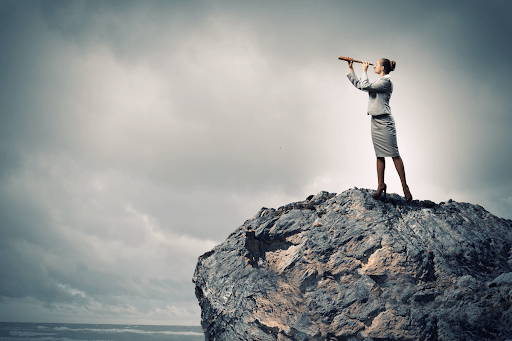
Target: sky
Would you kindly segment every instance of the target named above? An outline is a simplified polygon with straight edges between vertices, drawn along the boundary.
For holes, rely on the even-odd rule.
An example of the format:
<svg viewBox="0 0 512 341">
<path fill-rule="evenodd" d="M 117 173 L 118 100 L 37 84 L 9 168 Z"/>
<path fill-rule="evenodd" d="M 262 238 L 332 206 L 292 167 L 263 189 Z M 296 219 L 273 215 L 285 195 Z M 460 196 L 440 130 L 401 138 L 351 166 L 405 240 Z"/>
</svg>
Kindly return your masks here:
<svg viewBox="0 0 512 341">
<path fill-rule="evenodd" d="M 278 1 L 23 1 L 1 0 L 0 13 L 0 321 L 188 325 L 200 324 L 200 310 L 191 280 L 199 256 L 221 242 L 262 207 L 278 207 L 322 191 L 340 193 L 353 187 L 376 189 L 377 178 L 367 105 L 368 95 L 354 88 L 347 78 L 348 64 L 336 58 L 341 55 L 374 62 L 383 57 L 397 62 L 391 76 L 395 87 L 390 104 L 397 128 L 398 145 L 405 167 L 408 184 L 415 199 L 443 202 L 451 199 L 480 205 L 501 218 L 512 219 L 512 69 L 511 20 L 512 4 L 508 0 L 472 1 L 358 0 Z M 404 194 L 392 162 L 387 158 L 386 181 L 389 193 Z M 361 75 L 361 64 L 355 64 L 356 74 Z M 371 81 L 379 76 L 369 73 Z"/>
</svg>

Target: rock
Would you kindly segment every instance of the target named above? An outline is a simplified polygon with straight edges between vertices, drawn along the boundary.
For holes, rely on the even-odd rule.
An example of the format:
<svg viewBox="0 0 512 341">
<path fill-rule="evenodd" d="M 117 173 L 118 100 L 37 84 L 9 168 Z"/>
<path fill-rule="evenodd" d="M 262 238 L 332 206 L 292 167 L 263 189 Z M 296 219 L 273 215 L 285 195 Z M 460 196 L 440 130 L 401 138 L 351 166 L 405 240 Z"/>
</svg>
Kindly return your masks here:
<svg viewBox="0 0 512 341">
<path fill-rule="evenodd" d="M 230 235 L 224 242 L 199 258 L 193 280 L 202 315 L 202 324 L 206 340 L 263 340 L 501 340 L 512 339 L 512 221 L 495 217 L 480 206 L 450 201 L 438 205 L 428 200 L 409 203 L 395 193 L 382 200 L 372 199 L 373 190 L 353 188 L 338 195 L 322 192 L 301 202 L 292 203 L 278 209 L 264 208 Z"/>
<path fill-rule="evenodd" d="M 489 285 L 490 286 L 495 286 L 501 284 L 512 284 L 512 272 L 508 272 L 510 273 L 504 273 L 499 276 L 492 281 Z"/>
</svg>

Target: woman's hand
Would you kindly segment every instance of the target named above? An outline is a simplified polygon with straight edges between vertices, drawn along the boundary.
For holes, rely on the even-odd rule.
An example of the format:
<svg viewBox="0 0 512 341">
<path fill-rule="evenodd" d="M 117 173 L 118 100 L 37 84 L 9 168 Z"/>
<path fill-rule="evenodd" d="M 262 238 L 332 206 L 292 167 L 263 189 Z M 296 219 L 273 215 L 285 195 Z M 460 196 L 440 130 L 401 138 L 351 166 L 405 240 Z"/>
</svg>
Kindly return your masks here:
<svg viewBox="0 0 512 341">
<path fill-rule="evenodd" d="M 364 62 L 363 60 L 362 65 L 363 72 L 367 72 L 368 66 L 369 66 L 369 62 L 365 61 Z"/>
<path fill-rule="evenodd" d="M 349 68 L 351 73 L 354 72 L 353 67 L 353 60 L 349 60 L 348 63 Z"/>
</svg>

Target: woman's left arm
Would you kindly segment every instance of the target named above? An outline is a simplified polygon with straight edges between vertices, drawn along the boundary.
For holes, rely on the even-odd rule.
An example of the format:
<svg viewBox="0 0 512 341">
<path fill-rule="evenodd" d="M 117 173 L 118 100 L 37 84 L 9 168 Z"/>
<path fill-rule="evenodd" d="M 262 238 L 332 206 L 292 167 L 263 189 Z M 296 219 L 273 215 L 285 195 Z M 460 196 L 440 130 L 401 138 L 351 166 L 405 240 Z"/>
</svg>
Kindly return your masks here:
<svg viewBox="0 0 512 341">
<path fill-rule="evenodd" d="M 369 82 L 367 72 L 368 62 L 363 62 L 363 73 L 360 80 L 357 77 L 353 71 L 353 69 L 349 70 L 352 71 L 347 76 L 354 86 L 359 89 L 363 91 L 374 92 L 391 92 L 391 82 L 387 79 L 380 78 L 380 79 L 372 83 Z"/>
<path fill-rule="evenodd" d="M 367 73 L 365 71 L 360 79 L 358 79 L 354 72 L 350 72 L 347 76 L 354 86 L 359 89 L 363 91 L 376 92 L 391 92 L 391 83 L 389 80 L 381 78 L 378 80 L 372 83 L 369 82 Z"/>
<path fill-rule="evenodd" d="M 380 79 L 372 83 L 369 82 L 367 73 L 363 72 L 361 79 L 356 87 L 364 91 L 379 92 L 390 92 L 391 90 L 391 83 L 388 79 L 384 78 L 380 78 Z"/>
<path fill-rule="evenodd" d="M 364 61 L 362 65 L 363 74 L 359 83 L 359 88 L 362 90 L 370 91 L 375 92 L 390 92 L 391 90 L 391 82 L 387 79 L 380 78 L 380 79 L 372 83 L 369 82 L 368 78 L 367 71 L 369 64 L 368 62 Z"/>
</svg>

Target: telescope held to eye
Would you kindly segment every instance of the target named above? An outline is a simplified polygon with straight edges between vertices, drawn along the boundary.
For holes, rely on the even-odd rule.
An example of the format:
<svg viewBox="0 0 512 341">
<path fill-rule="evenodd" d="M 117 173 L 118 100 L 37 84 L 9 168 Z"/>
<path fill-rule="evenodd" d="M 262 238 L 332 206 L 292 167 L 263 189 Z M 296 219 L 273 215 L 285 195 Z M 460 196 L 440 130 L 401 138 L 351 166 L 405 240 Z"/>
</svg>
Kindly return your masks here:
<svg viewBox="0 0 512 341">
<path fill-rule="evenodd" d="M 344 57 L 340 56 L 338 59 L 346 61 L 351 61 L 359 63 L 363 63 L 363 61 L 356 60 L 352 58 L 348 57 Z M 369 65 L 375 65 L 370 63 L 369 63 Z"/>
</svg>

